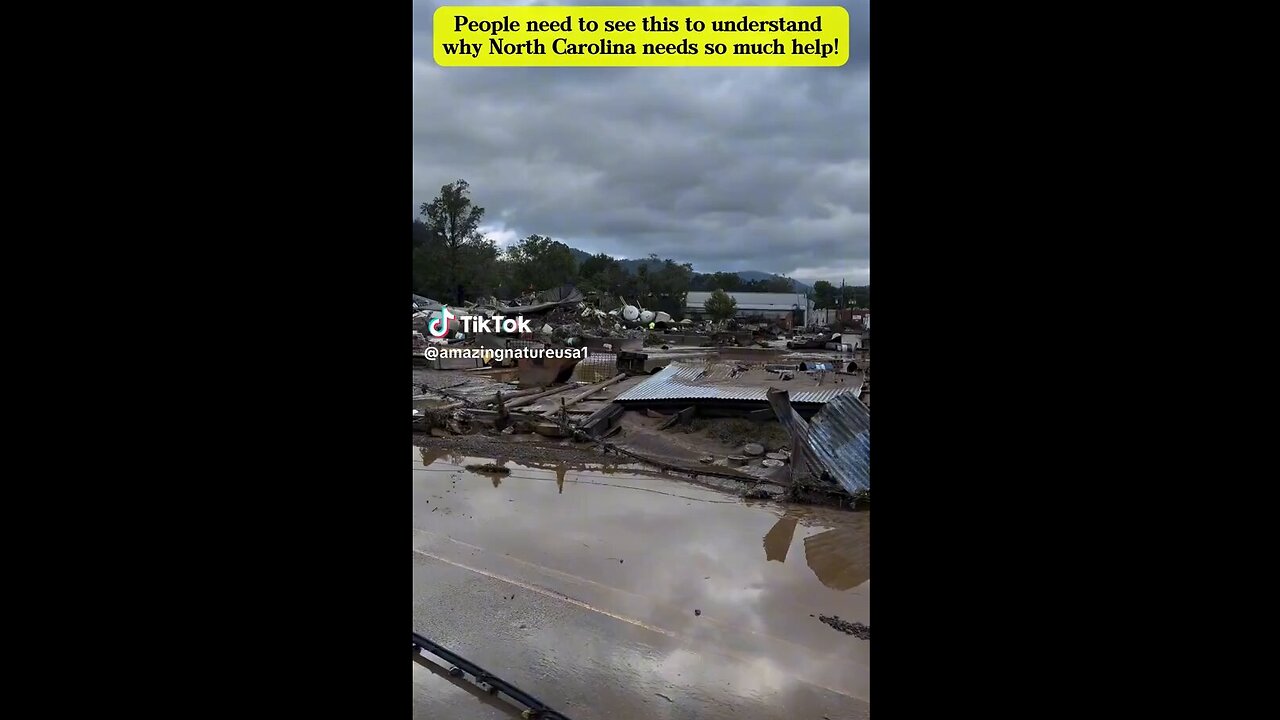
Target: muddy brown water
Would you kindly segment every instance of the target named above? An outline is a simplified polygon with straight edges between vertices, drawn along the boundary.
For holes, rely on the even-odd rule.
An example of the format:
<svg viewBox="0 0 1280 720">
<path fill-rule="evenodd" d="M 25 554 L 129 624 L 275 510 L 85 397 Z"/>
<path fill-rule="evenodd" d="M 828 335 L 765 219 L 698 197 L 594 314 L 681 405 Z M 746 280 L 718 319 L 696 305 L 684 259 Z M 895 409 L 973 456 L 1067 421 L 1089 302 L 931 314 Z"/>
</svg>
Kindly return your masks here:
<svg viewBox="0 0 1280 720">
<path fill-rule="evenodd" d="M 534 467 L 506 461 L 509 475 L 479 474 L 463 466 L 495 462 L 492 457 L 466 457 L 413 449 L 413 629 L 511 682 L 575 720 L 598 718 L 869 718 L 869 642 L 837 632 L 817 619 L 823 614 L 870 625 L 869 514 L 744 501 L 725 493 L 620 467 L 555 465 Z M 425 668 L 414 665 L 414 716 L 424 718 L 518 717 Z"/>
</svg>

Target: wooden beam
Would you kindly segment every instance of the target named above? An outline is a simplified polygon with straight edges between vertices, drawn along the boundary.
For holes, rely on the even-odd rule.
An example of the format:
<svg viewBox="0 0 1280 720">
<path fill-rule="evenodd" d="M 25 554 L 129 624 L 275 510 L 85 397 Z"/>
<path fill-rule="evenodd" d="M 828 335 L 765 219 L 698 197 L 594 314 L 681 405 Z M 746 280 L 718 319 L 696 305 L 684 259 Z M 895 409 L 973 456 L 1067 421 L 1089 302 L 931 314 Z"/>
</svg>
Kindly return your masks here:
<svg viewBox="0 0 1280 720">
<path fill-rule="evenodd" d="M 504 400 L 505 406 L 509 409 L 520 407 L 531 404 L 542 398 L 571 390 L 577 386 L 571 385 L 564 385 L 521 397 L 509 402 L 505 401 L 507 396 L 504 395 Z"/>
<path fill-rule="evenodd" d="M 591 415 L 577 423 L 577 427 L 585 431 L 594 436 L 598 436 L 597 430 L 601 424 L 606 424 L 624 411 L 624 407 L 616 403 L 609 403 Z"/>
<path fill-rule="evenodd" d="M 526 396 L 541 392 L 546 388 L 537 387 L 518 390 L 511 390 L 503 389 L 498 391 L 502 396 L 504 402 L 512 399 Z M 490 404 L 496 404 L 496 393 L 495 399 L 490 401 Z"/>
<path fill-rule="evenodd" d="M 696 414 L 697 406 L 689 406 L 678 412 L 666 420 L 663 424 L 659 426 L 658 430 L 664 430 L 673 425 L 678 423 L 684 426 Z"/>
<path fill-rule="evenodd" d="M 621 373 L 607 380 L 587 387 L 580 393 L 564 400 L 561 406 L 549 411 L 542 413 L 542 417 L 550 419 L 558 415 L 561 409 L 570 407 L 588 398 L 597 392 L 627 377 L 626 373 Z"/>
</svg>

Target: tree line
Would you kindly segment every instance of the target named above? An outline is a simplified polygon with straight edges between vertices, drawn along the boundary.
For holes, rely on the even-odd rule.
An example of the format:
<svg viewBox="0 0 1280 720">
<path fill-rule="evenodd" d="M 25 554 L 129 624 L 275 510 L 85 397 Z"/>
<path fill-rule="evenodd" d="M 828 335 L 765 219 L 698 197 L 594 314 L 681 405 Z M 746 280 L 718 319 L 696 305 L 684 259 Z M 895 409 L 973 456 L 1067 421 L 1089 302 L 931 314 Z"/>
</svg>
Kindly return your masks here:
<svg viewBox="0 0 1280 720">
<path fill-rule="evenodd" d="M 419 207 L 420 217 L 413 219 L 413 293 L 454 304 L 489 295 L 508 300 L 530 290 L 537 291 L 564 285 L 575 285 L 586 293 L 597 292 L 623 297 L 643 307 L 679 315 L 689 290 L 741 292 L 793 292 L 792 279 L 781 277 L 746 281 L 734 273 L 694 273 L 691 265 L 651 254 L 646 261 L 629 261 L 635 272 L 605 253 L 589 255 L 543 235 L 531 234 L 504 251 L 480 231 L 486 209 L 473 203 L 469 185 L 464 179 L 442 186 L 439 196 Z M 817 281 L 811 294 L 817 307 L 869 307 L 869 287 L 837 287 L 826 281 Z"/>
</svg>

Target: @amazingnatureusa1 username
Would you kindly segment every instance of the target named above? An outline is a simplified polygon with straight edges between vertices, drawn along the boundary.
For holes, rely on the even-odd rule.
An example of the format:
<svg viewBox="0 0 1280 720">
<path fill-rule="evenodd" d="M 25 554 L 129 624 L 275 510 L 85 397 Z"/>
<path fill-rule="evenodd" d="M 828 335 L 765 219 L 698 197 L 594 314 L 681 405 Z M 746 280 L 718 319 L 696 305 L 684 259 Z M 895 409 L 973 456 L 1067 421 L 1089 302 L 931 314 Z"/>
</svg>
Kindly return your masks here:
<svg viewBox="0 0 1280 720">
<path fill-rule="evenodd" d="M 585 360 L 589 354 L 587 348 L 476 348 L 440 347 L 433 345 L 424 349 L 424 356 L 427 360 L 448 359 L 495 361 L 530 359 L 572 359 Z"/>
</svg>

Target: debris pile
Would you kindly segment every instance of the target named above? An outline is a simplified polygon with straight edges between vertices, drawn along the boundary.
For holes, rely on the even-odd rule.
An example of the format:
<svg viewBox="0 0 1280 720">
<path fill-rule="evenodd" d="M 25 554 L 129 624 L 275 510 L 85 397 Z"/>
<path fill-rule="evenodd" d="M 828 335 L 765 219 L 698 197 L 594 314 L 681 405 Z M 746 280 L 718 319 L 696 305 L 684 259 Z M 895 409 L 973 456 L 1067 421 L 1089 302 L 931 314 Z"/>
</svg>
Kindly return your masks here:
<svg viewBox="0 0 1280 720">
<path fill-rule="evenodd" d="M 870 637 L 870 628 L 865 624 L 843 620 L 837 616 L 833 616 L 819 615 L 820 621 L 839 631 L 856 637 L 860 639 L 869 641 Z"/>
</svg>

